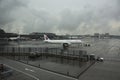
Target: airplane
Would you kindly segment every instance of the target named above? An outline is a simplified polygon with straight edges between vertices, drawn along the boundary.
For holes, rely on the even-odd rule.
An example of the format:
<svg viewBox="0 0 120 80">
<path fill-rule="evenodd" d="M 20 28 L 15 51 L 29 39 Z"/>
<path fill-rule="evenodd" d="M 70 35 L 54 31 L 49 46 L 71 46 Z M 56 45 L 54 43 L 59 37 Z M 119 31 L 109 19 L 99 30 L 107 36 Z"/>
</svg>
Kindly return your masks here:
<svg viewBox="0 0 120 80">
<path fill-rule="evenodd" d="M 10 37 L 9 39 L 12 41 L 18 41 L 20 39 L 20 35 L 16 37 Z"/>
<path fill-rule="evenodd" d="M 72 44 L 80 44 L 84 43 L 80 40 L 53 40 L 49 39 L 47 35 L 44 34 L 44 42 L 49 43 L 55 43 L 56 44 L 57 43 L 62 44 L 64 48 L 67 47 L 68 47 Z"/>
</svg>

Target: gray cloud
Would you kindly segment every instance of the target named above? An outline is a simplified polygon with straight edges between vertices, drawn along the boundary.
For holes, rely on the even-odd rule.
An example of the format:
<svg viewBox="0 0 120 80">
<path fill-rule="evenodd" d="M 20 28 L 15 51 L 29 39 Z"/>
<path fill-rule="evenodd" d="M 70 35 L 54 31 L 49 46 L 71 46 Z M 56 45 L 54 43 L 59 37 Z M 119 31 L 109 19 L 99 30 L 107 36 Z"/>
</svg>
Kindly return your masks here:
<svg viewBox="0 0 120 80">
<path fill-rule="evenodd" d="M 103 33 L 108 32 L 112 34 L 119 34 L 120 32 L 120 8 L 119 9 L 120 1 L 118 0 L 106 0 L 102 1 L 94 0 L 59 0 L 61 1 L 55 0 L 31 0 L 0 0 L 0 27 L 2 27 L 8 32 L 18 32 L 22 33 L 41 32 L 52 32 L 60 34 L 70 33 L 71 34 L 93 34 L 94 32 L 98 32 Z"/>
<path fill-rule="evenodd" d="M 22 6 L 26 6 L 21 2 L 19 1 L 21 0 L 0 0 L 0 25 L 4 25 L 10 22 L 15 20 L 16 18 L 13 16 L 12 16 L 11 12 L 17 9 L 19 9 L 20 5 L 22 8 Z"/>
</svg>

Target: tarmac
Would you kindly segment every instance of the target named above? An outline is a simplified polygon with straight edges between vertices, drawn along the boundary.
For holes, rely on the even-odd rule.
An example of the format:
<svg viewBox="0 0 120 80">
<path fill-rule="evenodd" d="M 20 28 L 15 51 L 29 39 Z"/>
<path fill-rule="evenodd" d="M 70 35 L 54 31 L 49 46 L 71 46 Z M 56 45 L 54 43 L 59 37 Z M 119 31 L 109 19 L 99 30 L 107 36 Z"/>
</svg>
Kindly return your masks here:
<svg viewBox="0 0 120 80">
<path fill-rule="evenodd" d="M 4 58 L 2 61 L 0 58 L 0 62 L 4 62 L 3 63 L 18 69 L 20 68 L 18 66 L 14 66 L 17 64 L 21 66 L 22 65 L 23 65 L 22 67 L 27 65 L 27 67 L 28 67 L 32 65 L 33 69 L 32 69 L 33 71 L 37 69 L 38 70 L 39 70 L 37 74 L 32 74 L 35 72 L 30 72 L 26 73 L 35 76 L 41 80 L 120 80 L 120 47 L 120 40 L 118 39 L 88 39 L 84 40 L 91 44 L 91 46 L 89 47 L 78 47 L 74 49 L 78 49 L 80 48 L 84 50 L 87 50 L 88 54 L 95 54 L 96 58 L 99 57 L 103 57 L 104 59 L 104 61 L 102 62 L 95 62 L 95 64 L 94 64 L 87 69 L 86 68 L 88 67 L 86 67 L 89 63 L 87 65 L 83 66 L 79 66 L 78 62 L 75 62 L 69 61 L 69 63 L 68 65 L 66 59 L 62 65 L 58 59 L 50 59 L 50 58 L 47 60 L 41 60 L 29 61 L 29 64 L 31 65 L 23 64 L 26 63 L 27 62 L 22 61 L 23 63 L 11 60 Z M 79 77 L 77 76 L 82 72 L 80 71 L 84 69 L 86 69 Z M 39 66 L 40 63 L 40 67 L 46 68 L 44 69 L 35 66 Z M 22 70 L 24 72 L 25 69 L 26 67 L 24 67 L 24 70 L 23 69 L 19 69 Z M 69 70 L 69 75 L 63 75 L 68 73 Z M 73 77 L 69 76 L 70 75 L 74 76 Z M 51 75 L 52 77 L 48 76 Z M 11 61 L 10 62 L 10 63 L 7 62 Z M 29 70 L 29 68 L 26 69 Z M 16 78 L 18 77 L 16 76 L 15 76 Z M 44 70 L 47 69 L 49 70 Z M 41 72 L 42 69 L 42 74 Z M 52 70 L 53 72 L 50 71 Z M 7 79 L 10 80 L 12 79 Z M 23 80 L 25 79 L 20 79 Z M 56 47 L 55 45 L 54 47 Z M 23 74 L 22 76 L 24 76 Z M 30 80 L 29 78 L 28 80 Z M 59 73 L 56 73 L 57 72 Z"/>
<path fill-rule="evenodd" d="M 92 53 L 96 55 L 97 56 L 103 57 L 104 58 L 104 62 L 97 62 L 91 67 L 82 75 L 79 77 L 79 80 L 120 80 L 120 68 L 119 70 L 120 66 L 120 40 L 114 39 L 108 39 L 106 40 L 98 40 L 97 42 L 93 44 L 91 48 L 87 49 L 86 50 L 90 53 Z"/>
<path fill-rule="evenodd" d="M 18 71 L 14 70 L 12 76 L 2 79 L 5 80 L 35 80 L 35 79 L 29 76 Z"/>
</svg>

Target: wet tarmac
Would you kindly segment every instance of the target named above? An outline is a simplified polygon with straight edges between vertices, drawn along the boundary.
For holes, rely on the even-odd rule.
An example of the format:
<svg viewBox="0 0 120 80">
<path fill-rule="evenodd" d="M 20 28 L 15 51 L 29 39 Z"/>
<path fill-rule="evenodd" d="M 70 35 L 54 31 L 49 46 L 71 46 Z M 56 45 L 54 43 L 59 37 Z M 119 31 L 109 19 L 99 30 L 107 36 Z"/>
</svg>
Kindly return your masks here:
<svg viewBox="0 0 120 80">
<path fill-rule="evenodd" d="M 114 39 L 109 39 L 105 40 L 99 40 L 92 45 L 92 47 L 88 48 L 85 49 L 89 52 L 88 53 L 92 54 L 90 53 L 92 53 L 96 55 L 97 56 L 103 57 L 104 58 L 104 62 L 97 62 L 82 75 L 79 78 L 79 80 L 120 80 L 120 68 L 119 70 L 120 64 L 120 40 Z"/>
<path fill-rule="evenodd" d="M 18 71 L 14 70 L 13 74 L 9 77 L 2 79 L 5 80 L 33 80 L 35 79 L 31 77 Z"/>
<path fill-rule="evenodd" d="M 103 57 L 104 59 L 104 61 L 102 62 L 97 62 L 94 64 L 81 75 L 77 78 L 80 80 L 120 80 L 120 68 L 119 70 L 120 64 L 120 40 L 116 39 L 87 39 L 83 40 L 85 41 L 91 44 L 91 45 L 92 46 L 88 47 L 77 45 L 73 45 L 72 44 L 71 49 L 81 49 L 86 50 L 88 54 L 95 54 L 96 57 Z M 79 61 L 75 61 L 69 60 L 70 61 L 64 60 L 62 64 L 61 61 L 59 59 L 53 58 L 43 59 L 39 58 L 38 60 L 31 60 L 30 59 L 29 64 L 40 67 L 50 70 L 56 71 L 64 74 L 68 74 L 69 71 L 69 75 L 76 77 L 81 73 L 81 71 L 85 69 L 87 65 L 91 64 L 89 62 L 85 63 L 85 66 L 82 66 L 82 63 L 77 62 Z M 26 47 L 31 46 L 38 47 L 61 47 L 61 45 L 51 44 L 45 44 L 42 42 L 39 43 L 39 40 L 38 42 L 34 42 L 33 41 L 31 45 L 30 43 L 32 42 L 23 42 L 18 44 L 19 43 L 10 43 L 9 47 L 10 46 L 17 46 Z M 28 63 L 23 60 L 20 61 Z M 56 78 L 55 80 L 57 80 Z"/>
</svg>

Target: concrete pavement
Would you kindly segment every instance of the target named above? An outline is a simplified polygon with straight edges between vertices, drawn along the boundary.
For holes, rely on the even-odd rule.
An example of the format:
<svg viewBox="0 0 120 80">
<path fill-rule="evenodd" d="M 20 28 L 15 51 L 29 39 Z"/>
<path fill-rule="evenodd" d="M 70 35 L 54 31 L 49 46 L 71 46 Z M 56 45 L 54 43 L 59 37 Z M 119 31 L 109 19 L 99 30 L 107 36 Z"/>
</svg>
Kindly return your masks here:
<svg viewBox="0 0 120 80">
<path fill-rule="evenodd" d="M 59 74 L 44 70 L 38 68 L 28 65 L 15 61 L 11 60 L 1 57 L 0 63 L 3 63 L 9 67 L 20 72 L 29 76 L 35 79 L 36 80 L 78 80 L 75 78 L 71 77 Z M 29 70 L 26 70 L 27 69 Z M 31 70 L 33 71 L 30 71 Z"/>
</svg>

